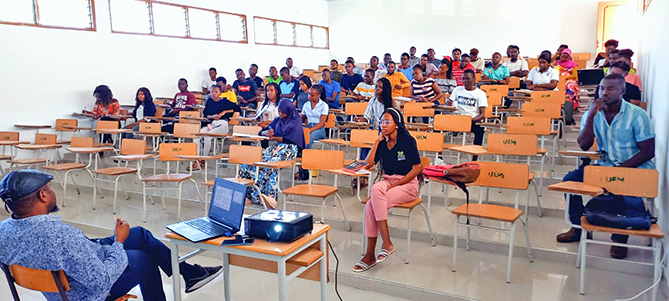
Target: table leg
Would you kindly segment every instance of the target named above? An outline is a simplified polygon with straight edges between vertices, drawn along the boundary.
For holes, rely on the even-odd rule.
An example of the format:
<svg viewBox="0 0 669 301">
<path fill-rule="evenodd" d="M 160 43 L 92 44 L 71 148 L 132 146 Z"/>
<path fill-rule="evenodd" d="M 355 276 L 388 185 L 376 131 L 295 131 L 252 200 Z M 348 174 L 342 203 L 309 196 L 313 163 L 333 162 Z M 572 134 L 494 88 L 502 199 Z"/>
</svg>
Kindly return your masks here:
<svg viewBox="0 0 669 301">
<path fill-rule="evenodd" d="M 326 237 L 324 234 L 320 240 L 320 248 L 323 253 L 323 257 L 320 262 L 320 279 L 321 301 L 327 301 L 327 276 L 328 272 L 327 259 L 328 249 Z"/>
<path fill-rule="evenodd" d="M 230 255 L 226 253 L 223 253 L 223 266 L 224 272 L 223 270 L 224 278 L 224 289 L 225 299 L 226 301 L 230 301 L 231 299 L 230 284 L 230 272 L 229 257 Z"/>
<path fill-rule="evenodd" d="M 180 273 L 179 267 L 179 263 L 178 246 L 175 242 L 171 240 L 170 243 L 171 255 L 172 271 L 173 291 L 174 297 L 174 301 L 181 301 Z"/>
<path fill-rule="evenodd" d="M 279 301 L 286 301 L 287 299 L 287 289 L 286 264 L 286 260 L 287 259 L 283 258 L 278 261 L 277 260 L 278 272 L 278 287 Z"/>
</svg>

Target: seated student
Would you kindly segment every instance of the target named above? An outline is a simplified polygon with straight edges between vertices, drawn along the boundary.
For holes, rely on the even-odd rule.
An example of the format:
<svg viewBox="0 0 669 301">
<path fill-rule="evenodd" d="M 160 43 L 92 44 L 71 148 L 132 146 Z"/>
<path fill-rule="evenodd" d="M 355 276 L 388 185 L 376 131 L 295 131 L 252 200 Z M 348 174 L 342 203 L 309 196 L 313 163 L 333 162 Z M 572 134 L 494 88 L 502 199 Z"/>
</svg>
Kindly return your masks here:
<svg viewBox="0 0 669 301">
<path fill-rule="evenodd" d="M 156 113 L 156 108 L 151 94 L 148 88 L 142 87 L 136 91 L 135 107 L 132 113 L 132 116 L 135 120 L 135 122 L 131 124 L 125 126 L 126 129 L 131 129 L 136 132 L 139 128 L 140 123 L 147 122 L 152 122 L 147 117 L 154 117 Z M 123 138 L 132 138 L 135 136 L 131 133 L 122 134 Z"/>
<path fill-rule="evenodd" d="M 448 98 L 446 105 L 451 105 L 457 108 L 456 114 L 464 115 L 468 115 L 472 117 L 471 133 L 474 133 L 474 145 L 482 145 L 484 133 L 484 128 L 476 123 L 485 118 L 485 109 L 488 105 L 486 92 L 476 87 L 475 74 L 473 70 L 469 69 L 464 71 L 463 78 L 464 85 L 456 87 Z M 473 161 L 477 161 L 477 156 L 473 156 Z"/>
<path fill-rule="evenodd" d="M 595 67 L 601 68 L 608 64 L 607 60 L 608 56 L 609 53 L 614 50 L 618 48 L 619 42 L 616 40 L 612 39 L 605 41 L 605 53 L 598 53 L 598 54 L 595 59 Z"/>
<path fill-rule="evenodd" d="M 385 111 L 380 122 L 381 131 L 372 148 L 370 154 L 367 158 L 367 169 L 371 169 L 377 163 L 379 172 L 370 191 L 370 199 L 365 206 L 365 225 L 364 234 L 367 238 L 367 249 L 364 257 L 353 266 L 352 271 L 357 272 L 362 272 L 385 260 L 396 251 L 390 237 L 387 219 L 388 215 L 388 210 L 400 204 L 412 201 L 418 196 L 420 184 L 422 180 L 421 172 L 423 168 L 415 140 L 405 127 L 403 116 L 398 110 L 391 108 Z M 380 253 L 376 256 L 375 251 L 377 243 L 377 236 L 380 231 L 383 241 Z"/>
<path fill-rule="evenodd" d="M 211 94 L 212 98 L 207 102 L 203 111 L 203 117 L 209 120 L 201 122 L 201 133 L 208 133 L 225 134 L 229 133 L 229 127 L 228 123 L 234 112 L 242 112 L 238 105 L 229 101 L 227 98 L 220 98 L 222 87 L 218 85 L 212 86 Z M 213 138 L 209 137 L 201 137 L 198 146 L 202 144 L 201 156 L 205 156 L 209 155 Z M 192 169 L 193 171 L 205 166 L 204 160 L 197 162 L 193 162 Z"/>
<path fill-rule="evenodd" d="M 119 218 L 116 219 L 114 235 L 106 238 L 89 239 L 81 230 L 61 221 L 61 216 L 49 214 L 58 211 L 56 192 L 52 190 L 51 183 L 53 176 L 37 170 L 27 169 L 10 172 L 0 182 L 0 196 L 11 215 L 0 223 L 0 262 L 9 265 L 15 264 L 28 268 L 53 271 L 62 270 L 66 275 L 71 289 L 65 293 L 70 300 L 114 300 L 126 294 L 134 287 L 139 285 L 144 300 L 166 300 L 163 288 L 160 269 L 168 276 L 172 276 L 171 250 L 147 230 L 141 227 L 130 228 L 129 224 Z M 196 290 L 217 277 L 222 270 L 221 266 L 207 267 L 181 262 L 178 269 L 186 284 L 186 294 Z M 56 292 L 43 293 L 47 300 L 61 300 L 60 294 Z"/>
<path fill-rule="evenodd" d="M 238 103 L 241 107 L 246 108 L 246 107 L 255 109 L 257 107 L 257 103 L 258 97 L 256 91 L 257 87 L 254 81 L 250 80 L 246 80 L 245 75 L 242 69 L 237 69 L 236 74 L 237 80 L 235 80 L 233 84 L 233 88 L 236 92 L 238 97 Z"/>
<path fill-rule="evenodd" d="M 565 80 L 565 98 L 564 109 L 566 125 L 572 125 L 576 123 L 573 117 L 573 111 L 578 109 L 580 105 L 580 89 L 578 85 L 578 64 L 572 60 L 572 51 L 566 47 L 562 52 L 557 62 L 555 67 L 558 71 L 559 76 L 562 76 Z"/>
<path fill-rule="evenodd" d="M 634 69 L 631 69 L 630 70 L 626 77 L 626 81 L 629 83 L 636 85 L 638 87 L 639 91 L 642 91 L 642 82 L 639 76 Z M 631 58 L 634 53 L 631 49 L 623 49 L 619 51 L 619 56 L 618 61 L 622 61 L 629 65 L 630 69 L 632 65 Z"/>
<path fill-rule="evenodd" d="M 299 89 L 299 83 L 297 79 L 293 79 L 290 75 L 290 71 L 287 67 L 283 67 L 280 72 L 281 76 L 283 80 L 279 84 L 280 94 L 280 98 L 284 98 L 293 99 L 296 93 Z"/>
<path fill-rule="evenodd" d="M 218 77 L 216 80 L 216 84 L 220 86 L 221 88 L 221 92 L 219 98 L 224 99 L 224 98 L 231 102 L 235 104 L 237 104 L 238 100 L 237 99 L 237 95 L 235 94 L 227 83 L 227 79 L 224 77 Z"/>
<path fill-rule="evenodd" d="M 401 63 L 399 67 L 398 65 L 398 71 L 404 74 L 406 78 L 410 81 L 414 80 L 413 79 L 413 65 L 410 64 L 409 54 L 404 52 L 401 56 Z"/>
<path fill-rule="evenodd" d="M 626 81 L 625 89 L 623 93 L 623 99 L 636 105 L 640 105 L 641 101 L 641 92 L 637 86 Z M 622 61 L 618 61 L 611 65 L 609 69 L 607 74 L 618 74 L 624 77 L 629 73 L 630 67 L 628 64 Z M 595 91 L 595 99 L 600 98 L 599 85 Z"/>
<path fill-rule="evenodd" d="M 528 65 L 526 61 L 519 57 L 519 47 L 515 45 L 509 45 L 507 49 L 507 55 L 510 59 L 502 64 L 507 67 L 510 73 L 510 76 L 517 77 L 525 77 L 529 72 Z M 521 88 L 524 86 L 521 84 Z"/>
<path fill-rule="evenodd" d="M 432 64 L 437 68 L 439 68 L 440 64 L 440 60 L 435 57 L 435 52 L 431 47 L 427 52 L 428 58 L 428 62 Z"/>
<path fill-rule="evenodd" d="M 353 57 L 348 57 L 347 60 L 352 62 L 354 66 L 353 70 L 354 74 L 362 75 L 364 72 L 363 68 L 359 67 L 360 66 L 355 66 L 355 59 L 354 61 Z"/>
<path fill-rule="evenodd" d="M 419 65 L 413 66 L 414 74 L 414 78 L 411 84 L 411 93 L 412 97 L 422 102 L 432 102 L 439 105 L 439 100 L 444 95 L 438 85 L 433 78 L 425 77 L 422 69 Z"/>
<path fill-rule="evenodd" d="M 569 48 L 568 45 L 564 44 L 561 44 L 558 48 L 556 53 L 552 56 L 552 60 L 555 62 L 556 66 L 558 61 L 561 57 L 561 55 L 564 50 Z"/>
<path fill-rule="evenodd" d="M 619 59 L 620 55 L 620 50 L 616 49 L 614 49 L 608 52 L 607 51 L 607 55 L 606 59 L 601 66 L 606 74 L 607 71 L 608 73 L 608 67 L 609 67 Z"/>
<path fill-rule="evenodd" d="M 302 75 L 302 70 L 296 66 L 293 65 L 293 61 L 290 57 L 286 59 L 286 67 L 288 67 L 290 71 L 290 75 L 294 78 L 297 78 Z"/>
<path fill-rule="evenodd" d="M 279 93 L 280 89 L 277 84 L 273 83 L 269 83 L 266 87 L 264 100 L 260 106 L 255 116 L 260 122 L 260 126 L 264 127 L 271 123 L 275 118 L 279 116 L 278 107 L 280 98 Z"/>
<path fill-rule="evenodd" d="M 473 66 L 470 62 L 470 58 L 468 54 L 462 54 L 459 63 L 456 61 L 454 61 L 452 74 L 457 83 L 458 86 L 462 86 L 463 84 L 462 80 L 462 76 L 465 70 L 475 70 Z"/>
<path fill-rule="evenodd" d="M 538 61 L 539 65 L 531 70 L 527 76 L 527 89 L 537 91 L 558 90 L 557 85 L 559 81 L 559 71 L 556 69 L 550 66 L 551 61 L 551 57 L 550 53 L 544 53 L 539 56 Z"/>
<path fill-rule="evenodd" d="M 390 61 L 388 64 L 388 72 L 382 77 L 388 79 L 390 83 L 390 87 L 392 87 L 392 98 L 396 97 L 403 96 L 403 91 L 410 88 L 411 82 L 405 77 L 403 73 L 399 72 L 395 72 L 396 68 L 396 65 L 394 61 Z"/>
<path fill-rule="evenodd" d="M 267 84 L 268 83 L 276 83 L 278 86 L 283 79 L 284 78 L 280 77 L 276 67 L 272 66 L 269 69 L 269 75 Z"/>
<path fill-rule="evenodd" d="M 309 91 L 312 86 L 312 82 L 310 78 L 306 76 L 301 76 L 299 79 L 299 88 L 297 92 L 296 93 L 294 104 L 295 104 L 296 109 L 301 110 L 304 104 L 308 102 L 309 100 L 308 95 L 309 97 Z"/>
<path fill-rule="evenodd" d="M 590 109 L 583 114 L 581 121 L 581 131 L 577 140 L 582 150 L 589 150 L 596 140 L 599 150 L 603 153 L 597 165 L 604 166 L 635 167 L 639 168 L 656 169 L 654 164 L 655 136 L 653 126 L 647 113 L 641 108 L 623 100 L 623 95 L 625 91 L 625 80 L 623 76 L 618 74 L 607 74 L 600 83 L 600 97 L 590 102 Z M 584 209 L 581 196 L 575 194 L 570 197 L 569 212 L 571 223 L 579 225 Z M 581 229 L 572 228 L 568 232 L 557 235 L 557 241 L 562 243 L 580 241 Z M 564 177 L 562 181 L 574 181 L 583 182 L 584 164 Z M 627 247 L 611 246 L 610 256 L 619 260 L 627 256 Z M 645 208 L 642 199 L 625 197 L 625 206 Z M 614 242 L 627 243 L 628 236 L 614 234 L 611 238 Z"/>
<path fill-rule="evenodd" d="M 345 66 L 346 73 L 342 75 L 340 85 L 341 85 L 342 93 L 347 94 L 352 94 L 358 84 L 363 81 L 362 75 L 354 73 L 355 67 L 353 61 L 347 60 Z"/>
<path fill-rule="evenodd" d="M 421 55 L 420 65 L 422 73 L 424 77 L 432 77 L 439 73 L 439 69 L 433 64 L 429 62 L 428 61 L 428 55 L 426 54 L 422 54 L 424 55 Z M 413 68 L 412 66 L 412 70 L 416 70 Z"/>
<path fill-rule="evenodd" d="M 203 80 L 201 86 L 204 100 L 205 99 L 207 99 L 209 94 L 210 94 L 210 87 L 217 83 L 216 82 L 217 72 L 215 68 L 211 67 L 208 71 L 208 77 Z"/>
<path fill-rule="evenodd" d="M 341 83 L 342 74 L 340 70 L 339 72 L 339 64 L 337 60 L 336 59 L 332 59 L 330 62 L 330 64 L 332 72 L 332 80 L 336 81 Z"/>
<path fill-rule="evenodd" d="M 341 87 L 339 83 L 332 80 L 331 75 L 331 71 L 327 68 L 322 71 L 322 80 L 318 84 L 324 87 L 326 93 L 327 103 L 330 108 L 339 109 L 340 106 L 339 101 L 339 96 L 341 92 Z"/>
<path fill-rule="evenodd" d="M 363 81 L 358 84 L 353 92 L 354 96 L 359 100 L 368 100 L 372 98 L 375 94 L 375 84 L 373 80 L 374 78 L 374 71 L 371 69 L 367 69 L 363 78 Z"/>
<path fill-rule="evenodd" d="M 458 63 L 460 62 L 462 57 L 462 53 L 460 49 L 458 48 L 456 48 L 452 50 L 452 58 L 453 62 Z"/>
<path fill-rule="evenodd" d="M 262 158 L 262 162 L 288 161 L 293 161 L 305 146 L 304 134 L 300 114 L 296 112 L 295 108 L 291 100 L 287 99 L 282 99 L 278 108 L 280 116 L 276 118 L 267 126 L 262 129 L 259 135 L 266 136 L 272 141 L 278 142 L 272 144 L 263 150 Z M 248 190 L 246 196 L 249 201 L 254 204 L 259 204 L 263 201 L 271 207 L 276 204 L 278 193 L 277 169 L 267 168 L 260 168 L 258 172 L 258 179 L 255 186 L 251 186 Z M 255 179 L 255 166 L 240 165 L 239 173 L 239 177 L 249 179 Z M 267 197 L 271 197 L 271 201 L 268 201 Z"/>
<path fill-rule="evenodd" d="M 380 79 L 386 72 L 387 74 L 387 70 L 381 66 L 379 66 L 379 61 L 378 57 L 374 56 L 373 55 L 370 59 L 370 65 L 369 69 L 373 70 L 374 72 L 374 83 Z"/>
<path fill-rule="evenodd" d="M 178 87 L 180 92 L 176 93 L 172 101 L 165 101 L 165 104 L 171 105 L 170 106 L 163 115 L 163 117 L 175 117 L 179 115 L 179 112 L 184 111 L 191 110 L 186 107 L 191 106 L 196 104 L 196 102 L 194 94 L 188 91 L 188 84 L 186 79 L 180 78 L 178 83 Z M 161 131 L 164 132 L 173 133 L 173 121 L 166 121 L 162 127 Z"/>
<path fill-rule="evenodd" d="M 409 65 L 411 69 L 411 73 L 413 74 L 413 66 L 420 64 L 420 57 L 417 57 L 416 54 L 417 50 L 415 46 L 411 46 L 410 49 L 409 54 L 409 58 L 408 65 Z"/>
<path fill-rule="evenodd" d="M 499 52 L 495 52 L 492 56 L 492 66 L 486 67 L 481 78 L 486 79 L 490 79 L 495 81 L 495 83 L 501 84 L 505 85 L 509 83 L 510 72 L 507 67 L 503 66 L 501 63 L 501 55 Z"/>
<path fill-rule="evenodd" d="M 453 79 L 452 72 L 452 64 L 449 59 L 443 58 L 441 62 L 439 69 L 439 73 L 434 76 L 433 78 L 439 87 L 442 93 L 450 93 L 454 90 L 457 85 L 457 80 Z"/>
<path fill-rule="evenodd" d="M 263 79 L 257 76 L 258 70 L 258 66 L 255 64 L 251 64 L 249 68 L 249 76 L 246 80 L 253 80 L 256 85 L 258 90 L 262 90 L 264 87 Z M 221 88 L 225 89 L 224 87 Z"/>
<path fill-rule="evenodd" d="M 325 89 L 320 85 L 314 85 L 309 89 L 308 96 L 308 102 L 304 103 L 301 112 L 301 117 L 303 122 L 306 122 L 306 127 L 310 129 L 310 139 L 306 147 L 307 149 L 311 149 L 314 141 L 324 139 L 326 134 L 325 130 L 325 126 L 329 112 L 329 109 L 326 102 Z"/>
<path fill-rule="evenodd" d="M 96 100 L 95 105 L 93 111 L 82 110 L 82 113 L 87 114 L 91 114 L 93 118 L 101 120 L 110 121 L 118 121 L 119 128 L 121 124 L 117 119 L 115 119 L 108 116 L 114 115 L 118 115 L 120 111 L 120 106 L 118 101 L 114 98 L 113 99 L 113 94 L 109 87 L 105 85 L 99 85 L 94 90 L 93 94 Z M 102 139 L 102 143 L 113 143 L 112 135 L 108 134 L 104 134 Z"/>
<path fill-rule="evenodd" d="M 478 57 L 479 51 L 478 49 L 474 48 L 472 48 L 469 53 L 470 57 L 470 62 L 474 68 L 476 73 L 482 73 L 485 68 L 485 62 L 482 58 Z"/>
</svg>

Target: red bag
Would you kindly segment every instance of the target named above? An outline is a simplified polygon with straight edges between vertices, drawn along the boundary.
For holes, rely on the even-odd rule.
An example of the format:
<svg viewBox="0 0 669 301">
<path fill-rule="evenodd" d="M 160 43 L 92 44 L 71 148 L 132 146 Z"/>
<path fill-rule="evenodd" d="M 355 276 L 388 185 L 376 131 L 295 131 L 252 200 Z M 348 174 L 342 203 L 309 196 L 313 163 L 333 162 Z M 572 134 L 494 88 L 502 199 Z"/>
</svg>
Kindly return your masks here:
<svg viewBox="0 0 669 301">
<path fill-rule="evenodd" d="M 475 162 L 467 162 L 459 165 L 438 165 L 428 166 L 423 169 L 423 173 L 426 178 L 431 178 L 443 180 L 450 182 L 455 185 L 460 186 L 458 183 L 470 183 L 475 182 L 480 174 L 480 166 Z"/>
</svg>

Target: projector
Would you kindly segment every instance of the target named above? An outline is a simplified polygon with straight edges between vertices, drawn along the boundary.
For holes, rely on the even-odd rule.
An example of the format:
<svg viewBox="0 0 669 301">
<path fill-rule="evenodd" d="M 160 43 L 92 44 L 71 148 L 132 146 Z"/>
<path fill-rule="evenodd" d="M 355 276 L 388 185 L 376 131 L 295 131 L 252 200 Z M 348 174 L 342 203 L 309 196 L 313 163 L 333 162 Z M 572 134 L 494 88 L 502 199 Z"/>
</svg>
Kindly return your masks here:
<svg viewBox="0 0 669 301">
<path fill-rule="evenodd" d="M 250 236 L 274 242 L 291 242 L 310 232 L 313 228 L 313 217 L 310 213 L 275 210 L 269 210 L 244 218 L 244 225 L 245 233 Z"/>
</svg>

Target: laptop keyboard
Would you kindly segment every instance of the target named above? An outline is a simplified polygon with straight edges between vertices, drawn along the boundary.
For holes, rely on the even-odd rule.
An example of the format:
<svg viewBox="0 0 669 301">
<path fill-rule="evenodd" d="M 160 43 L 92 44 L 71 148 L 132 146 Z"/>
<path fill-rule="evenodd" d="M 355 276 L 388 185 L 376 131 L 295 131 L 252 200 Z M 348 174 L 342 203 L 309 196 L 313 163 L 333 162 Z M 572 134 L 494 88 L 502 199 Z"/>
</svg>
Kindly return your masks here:
<svg viewBox="0 0 669 301">
<path fill-rule="evenodd" d="M 218 225 L 212 222 L 206 221 L 202 219 L 196 219 L 185 222 L 188 225 L 196 229 L 209 235 L 216 236 L 224 235 L 227 231 L 230 231 L 225 228 Z"/>
</svg>

